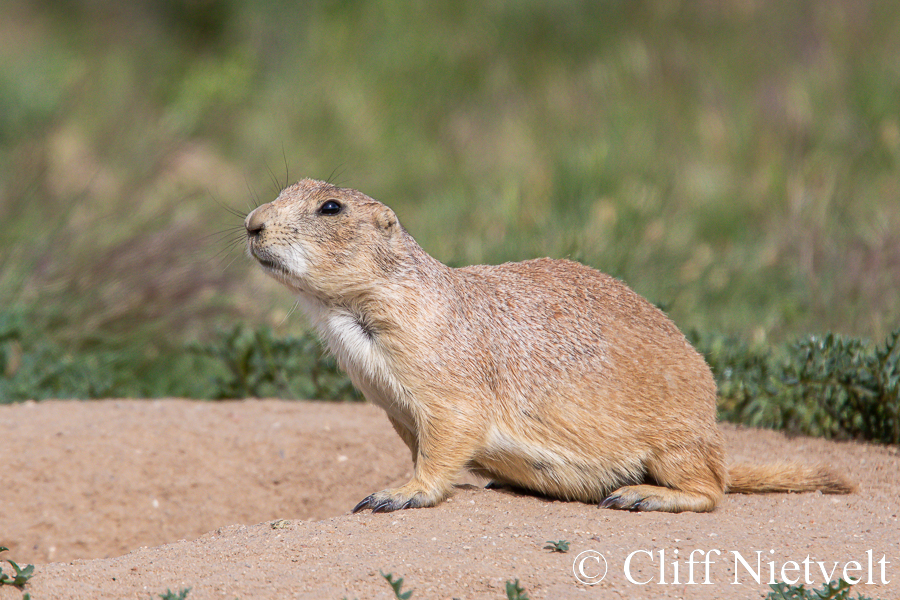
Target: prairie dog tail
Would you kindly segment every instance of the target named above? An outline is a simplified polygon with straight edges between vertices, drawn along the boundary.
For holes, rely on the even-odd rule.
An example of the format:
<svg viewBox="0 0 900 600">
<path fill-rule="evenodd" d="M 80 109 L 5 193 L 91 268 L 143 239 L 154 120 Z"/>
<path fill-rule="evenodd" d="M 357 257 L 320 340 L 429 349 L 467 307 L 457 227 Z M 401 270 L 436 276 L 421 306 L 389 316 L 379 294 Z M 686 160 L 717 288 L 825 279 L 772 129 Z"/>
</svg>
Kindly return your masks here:
<svg viewBox="0 0 900 600">
<path fill-rule="evenodd" d="M 809 466 L 795 463 L 778 463 L 762 465 L 739 463 L 731 465 L 728 470 L 727 493 L 807 492 L 816 491 L 831 494 L 846 494 L 856 492 L 857 486 L 824 465 Z"/>
</svg>

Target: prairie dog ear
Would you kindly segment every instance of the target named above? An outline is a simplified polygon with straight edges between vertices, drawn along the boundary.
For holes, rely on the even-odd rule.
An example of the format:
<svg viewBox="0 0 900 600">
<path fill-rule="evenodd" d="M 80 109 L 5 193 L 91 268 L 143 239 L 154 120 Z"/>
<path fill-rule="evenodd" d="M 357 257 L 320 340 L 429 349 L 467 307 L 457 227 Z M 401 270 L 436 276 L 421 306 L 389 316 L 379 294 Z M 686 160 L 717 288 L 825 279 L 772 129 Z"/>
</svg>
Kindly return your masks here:
<svg viewBox="0 0 900 600">
<path fill-rule="evenodd" d="M 386 235 L 391 235 L 397 226 L 398 222 L 394 214 L 388 210 L 380 211 L 376 216 L 375 221 L 376 227 Z"/>
</svg>

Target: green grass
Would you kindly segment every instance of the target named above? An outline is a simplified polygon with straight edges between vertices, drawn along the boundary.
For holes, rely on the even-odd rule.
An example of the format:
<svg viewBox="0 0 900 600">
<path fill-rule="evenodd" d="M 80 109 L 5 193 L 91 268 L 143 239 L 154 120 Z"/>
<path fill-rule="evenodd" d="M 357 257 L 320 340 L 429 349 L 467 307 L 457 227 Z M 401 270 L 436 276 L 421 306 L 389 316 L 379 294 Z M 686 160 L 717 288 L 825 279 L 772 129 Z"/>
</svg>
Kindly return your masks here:
<svg viewBox="0 0 900 600">
<path fill-rule="evenodd" d="M 425 249 L 448 264 L 493 263 L 541 256 L 572 257 L 613 274 L 667 309 L 680 328 L 734 336 L 749 346 L 779 347 L 813 333 L 881 340 L 900 325 L 900 126 L 899 5 L 890 2 L 690 3 L 562 0 L 550 3 L 469 3 L 417 0 L 401 8 L 385 0 L 316 0 L 303 6 L 254 0 L 219 0 L 187 5 L 160 0 L 121 10 L 111 2 L 41 4 L 11 0 L 0 10 L 0 299 L 0 401 L 32 397 L 201 396 L 255 393 L 300 396 L 316 392 L 316 384 L 269 373 L 259 380 L 244 379 L 240 359 L 198 349 L 238 347 L 245 338 L 224 339 L 237 322 L 277 340 L 303 340 L 305 326 L 285 290 L 260 275 L 240 253 L 238 212 L 270 199 L 284 183 L 309 175 L 353 186 L 391 205 Z M 244 357 L 266 374 L 265 356 Z"/>
</svg>

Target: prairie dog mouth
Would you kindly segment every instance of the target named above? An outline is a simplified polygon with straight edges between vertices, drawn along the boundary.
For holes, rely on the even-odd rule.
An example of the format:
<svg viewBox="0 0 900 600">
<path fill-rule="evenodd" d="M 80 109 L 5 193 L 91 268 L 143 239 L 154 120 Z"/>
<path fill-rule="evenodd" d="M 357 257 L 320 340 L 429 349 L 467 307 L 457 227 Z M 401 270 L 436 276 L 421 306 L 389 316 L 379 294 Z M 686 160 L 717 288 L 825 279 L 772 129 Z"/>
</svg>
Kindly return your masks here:
<svg viewBox="0 0 900 600">
<path fill-rule="evenodd" d="M 280 264 L 271 259 L 266 257 L 260 256 L 254 254 L 254 256 L 261 266 L 269 269 L 276 270 L 283 270 Z"/>
<path fill-rule="evenodd" d="M 272 257 L 267 252 L 259 250 L 252 242 L 249 246 L 249 252 L 254 259 L 262 266 L 265 268 L 278 271 L 283 271 L 284 269 L 281 263 Z"/>
<path fill-rule="evenodd" d="M 303 281 L 307 274 L 308 260 L 305 253 L 297 248 L 283 248 L 271 249 L 267 247 L 261 247 L 251 239 L 248 245 L 248 252 L 253 257 L 266 273 L 290 287 L 298 289 L 303 286 Z"/>
</svg>

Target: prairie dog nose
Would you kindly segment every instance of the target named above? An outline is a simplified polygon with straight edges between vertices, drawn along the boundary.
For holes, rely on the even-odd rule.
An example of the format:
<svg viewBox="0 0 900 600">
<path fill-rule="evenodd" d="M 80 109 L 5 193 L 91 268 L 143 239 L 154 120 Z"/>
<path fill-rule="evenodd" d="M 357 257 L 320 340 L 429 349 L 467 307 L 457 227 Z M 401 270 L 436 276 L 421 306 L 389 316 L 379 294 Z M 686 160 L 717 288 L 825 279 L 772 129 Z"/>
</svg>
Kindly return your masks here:
<svg viewBox="0 0 900 600">
<path fill-rule="evenodd" d="M 245 220 L 245 227 L 249 235 L 255 235 L 265 229 L 267 222 L 271 220 L 275 213 L 275 210 L 269 202 L 258 207 L 249 214 Z"/>
</svg>

